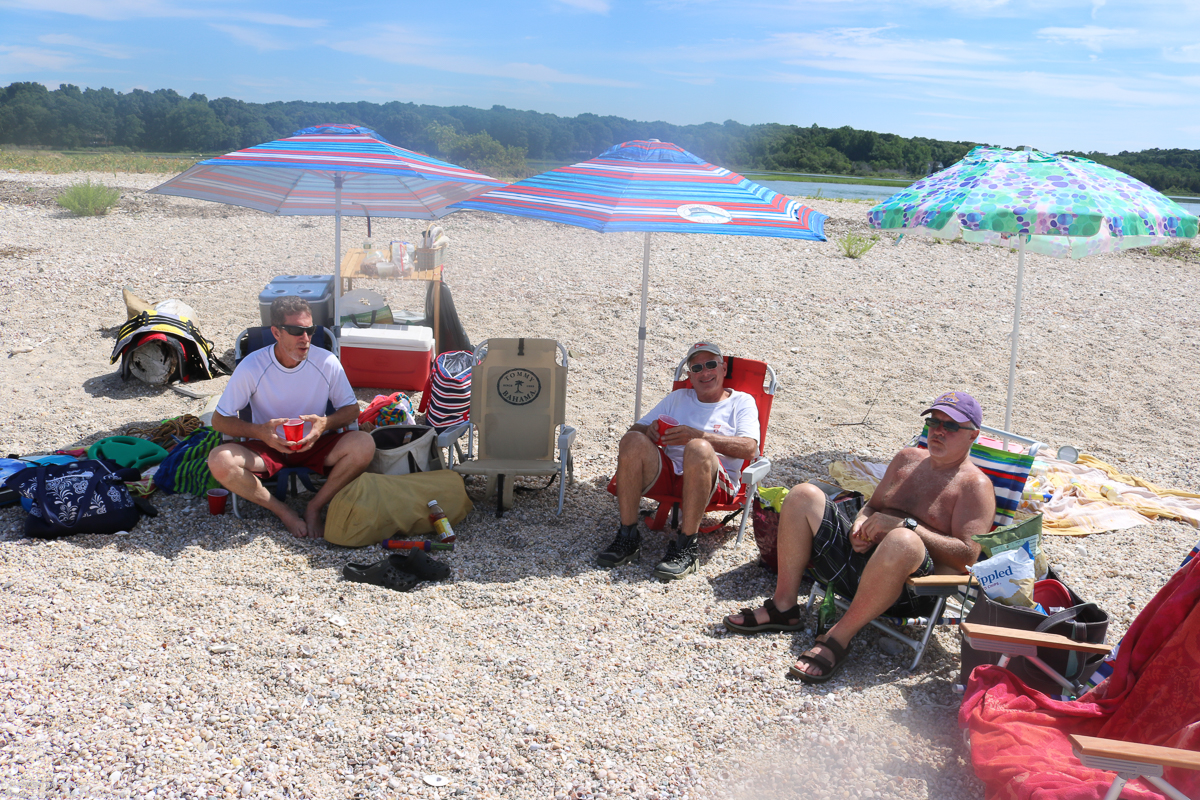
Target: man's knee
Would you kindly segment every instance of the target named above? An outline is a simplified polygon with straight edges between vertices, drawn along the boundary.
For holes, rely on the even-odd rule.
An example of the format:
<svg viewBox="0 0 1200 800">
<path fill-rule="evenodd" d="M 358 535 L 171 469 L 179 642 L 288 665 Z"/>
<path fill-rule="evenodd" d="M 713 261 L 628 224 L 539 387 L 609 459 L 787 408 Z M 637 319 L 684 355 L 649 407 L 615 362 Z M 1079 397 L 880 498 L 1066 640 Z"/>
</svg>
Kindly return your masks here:
<svg viewBox="0 0 1200 800">
<path fill-rule="evenodd" d="M 208 454 L 207 461 L 208 467 L 213 476 L 220 482 L 224 483 L 236 468 L 233 450 L 227 445 L 222 445 L 215 448 Z"/>
<path fill-rule="evenodd" d="M 645 462 L 652 456 L 657 457 L 657 447 L 644 432 L 630 430 L 626 432 L 619 441 L 618 456 L 618 463 L 631 460 Z"/>
<path fill-rule="evenodd" d="M 640 431 L 630 430 L 623 435 L 619 441 L 619 452 L 623 453 L 627 451 L 642 450 L 648 446 L 653 447 L 655 446 L 647 434 Z"/>
<path fill-rule="evenodd" d="M 782 508 L 782 512 L 791 514 L 800 513 L 805 514 L 819 508 L 823 514 L 827 497 L 823 490 L 814 484 L 806 482 L 793 487 L 786 496 Z"/>
<path fill-rule="evenodd" d="M 342 439 L 346 444 L 347 454 L 356 463 L 368 465 L 374 456 L 376 449 L 375 441 L 371 435 L 364 431 L 348 431 Z"/>
<path fill-rule="evenodd" d="M 879 560 L 893 563 L 900 569 L 907 568 L 911 562 L 914 570 L 923 561 L 926 551 L 925 545 L 917 533 L 902 527 L 891 530 L 881 538 L 871 556 L 871 561 Z"/>
<path fill-rule="evenodd" d="M 701 439 L 693 439 L 684 446 L 683 461 L 685 472 L 691 467 L 702 466 L 706 464 L 713 465 L 717 463 L 716 452 L 708 441 Z"/>
</svg>

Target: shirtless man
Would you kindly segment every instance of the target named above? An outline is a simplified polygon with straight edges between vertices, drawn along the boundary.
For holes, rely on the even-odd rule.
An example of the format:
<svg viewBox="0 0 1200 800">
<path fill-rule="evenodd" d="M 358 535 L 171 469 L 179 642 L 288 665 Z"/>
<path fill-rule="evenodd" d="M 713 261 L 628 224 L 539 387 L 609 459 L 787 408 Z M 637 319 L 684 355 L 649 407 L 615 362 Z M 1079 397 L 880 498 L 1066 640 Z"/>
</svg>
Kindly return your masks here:
<svg viewBox="0 0 1200 800">
<path fill-rule="evenodd" d="M 941 395 L 921 415 L 929 414 L 928 449 L 904 448 L 894 457 L 869 501 L 856 512 L 830 500 L 819 487 L 805 482 L 793 488 L 784 502 L 778 528 L 778 578 L 775 594 L 756 610 L 745 609 L 724 619 L 727 629 L 741 633 L 802 630 L 805 626 L 797 600 L 802 575 L 807 567 L 822 581 L 853 600 L 843 617 L 803 655 L 788 673 L 807 683 L 823 683 L 834 677 L 844 665 L 851 640 L 864 625 L 894 606 L 903 615 L 914 615 L 929 598 L 920 598 L 908 592 L 907 577 L 934 574 L 962 574 L 976 561 L 981 549 L 971 536 L 988 532 L 996 510 L 992 481 L 967 458 L 983 418 L 979 403 L 967 393 L 951 391 Z"/>
<path fill-rule="evenodd" d="M 212 428 L 245 441 L 220 445 L 209 454 L 208 465 L 214 477 L 228 490 L 275 513 L 294 536 L 320 538 L 324 535 L 320 513 L 333 496 L 368 467 L 375 452 L 373 437 L 362 431 L 333 432 L 357 420 L 359 404 L 339 361 L 331 352 L 311 345 L 315 331 L 310 306 L 300 297 L 280 297 L 272 301 L 271 318 L 275 345 L 251 352 L 235 369 L 212 416 Z M 307 505 L 303 519 L 265 488 L 257 475 L 274 475 L 283 468 L 304 466 L 326 477 L 325 483 Z M 281 425 L 293 417 L 304 421 L 304 437 L 294 444 L 283 438 Z M 250 405 L 252 421 L 240 420 L 239 410 Z M 335 410 L 326 416 L 330 404 Z"/>
</svg>

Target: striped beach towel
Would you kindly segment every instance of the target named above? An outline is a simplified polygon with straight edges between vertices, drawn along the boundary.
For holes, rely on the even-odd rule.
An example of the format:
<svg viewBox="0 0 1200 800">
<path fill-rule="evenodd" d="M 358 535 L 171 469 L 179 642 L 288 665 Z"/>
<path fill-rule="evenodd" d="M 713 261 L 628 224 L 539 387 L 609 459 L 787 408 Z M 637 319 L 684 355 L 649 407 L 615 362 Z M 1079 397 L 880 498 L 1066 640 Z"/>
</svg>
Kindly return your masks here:
<svg viewBox="0 0 1200 800">
<path fill-rule="evenodd" d="M 208 489 L 217 488 L 221 486 L 212 475 L 207 465 L 208 453 L 221 442 L 221 434 L 211 427 L 201 427 L 172 449 L 166 459 L 162 461 L 154 475 L 154 484 L 167 494 L 182 493 L 204 496 Z"/>
<path fill-rule="evenodd" d="M 1012 524 L 1017 508 L 1021 501 L 1023 490 L 1035 458 L 1027 454 L 1008 452 L 981 445 L 975 443 L 970 450 L 969 457 L 991 480 L 995 489 L 996 509 L 993 526 L 1000 527 Z M 917 446 L 923 448 L 927 447 L 928 426 L 920 434 Z"/>
</svg>

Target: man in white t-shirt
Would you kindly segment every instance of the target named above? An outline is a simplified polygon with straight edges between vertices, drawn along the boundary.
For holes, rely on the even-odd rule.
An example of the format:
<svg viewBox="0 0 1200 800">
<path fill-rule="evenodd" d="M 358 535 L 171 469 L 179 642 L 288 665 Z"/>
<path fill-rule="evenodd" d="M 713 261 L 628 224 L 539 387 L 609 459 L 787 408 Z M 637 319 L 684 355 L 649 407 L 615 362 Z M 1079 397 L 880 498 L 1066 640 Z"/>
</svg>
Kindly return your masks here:
<svg viewBox="0 0 1200 800">
<path fill-rule="evenodd" d="M 622 438 L 619 446 L 616 487 L 621 523 L 614 541 L 597 559 L 599 566 L 617 567 L 639 556 L 642 538 L 637 526 L 641 496 L 668 495 L 680 497 L 682 518 L 678 537 L 669 542 L 665 556 L 652 573 L 661 580 L 677 580 L 698 570 L 698 530 L 706 507 L 712 502 L 729 502 L 737 494 L 743 462 L 757 455 L 760 434 L 757 407 L 752 395 L 724 388 L 726 366 L 719 345 L 699 341 L 686 353 L 691 387 L 673 391 L 633 425 Z M 676 423 L 660 434 L 659 417 L 673 418 Z"/>
<path fill-rule="evenodd" d="M 356 421 L 360 409 L 340 361 L 329 351 L 311 344 L 315 330 L 309 305 L 300 297 L 275 298 L 271 308 L 272 332 L 277 342 L 248 354 L 235 369 L 212 416 L 212 426 L 220 432 L 246 441 L 217 446 L 207 460 L 213 476 L 228 490 L 275 513 L 294 536 L 318 538 L 323 535 L 320 512 L 344 486 L 366 470 L 375 452 L 373 437 L 362 431 L 331 433 Z M 327 477 L 325 483 L 308 504 L 303 519 L 264 487 L 257 475 L 272 476 L 285 467 L 306 467 Z M 304 421 L 304 436 L 297 442 L 287 442 L 281 427 L 289 418 Z M 244 422 L 237 414 L 249 404 L 252 420 Z M 336 411 L 325 415 L 331 405 Z"/>
</svg>

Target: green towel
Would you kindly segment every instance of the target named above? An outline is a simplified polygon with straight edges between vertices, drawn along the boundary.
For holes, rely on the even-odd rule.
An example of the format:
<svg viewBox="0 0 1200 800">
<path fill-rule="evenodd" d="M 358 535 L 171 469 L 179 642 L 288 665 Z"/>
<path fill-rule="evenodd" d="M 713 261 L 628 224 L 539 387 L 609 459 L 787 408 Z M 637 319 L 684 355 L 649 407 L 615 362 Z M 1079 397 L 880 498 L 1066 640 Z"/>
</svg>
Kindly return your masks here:
<svg viewBox="0 0 1200 800">
<path fill-rule="evenodd" d="M 783 487 L 759 487 L 757 490 L 759 496 L 759 500 L 763 507 L 768 507 L 772 509 L 777 513 L 781 513 L 782 505 L 790 489 Z"/>
</svg>

